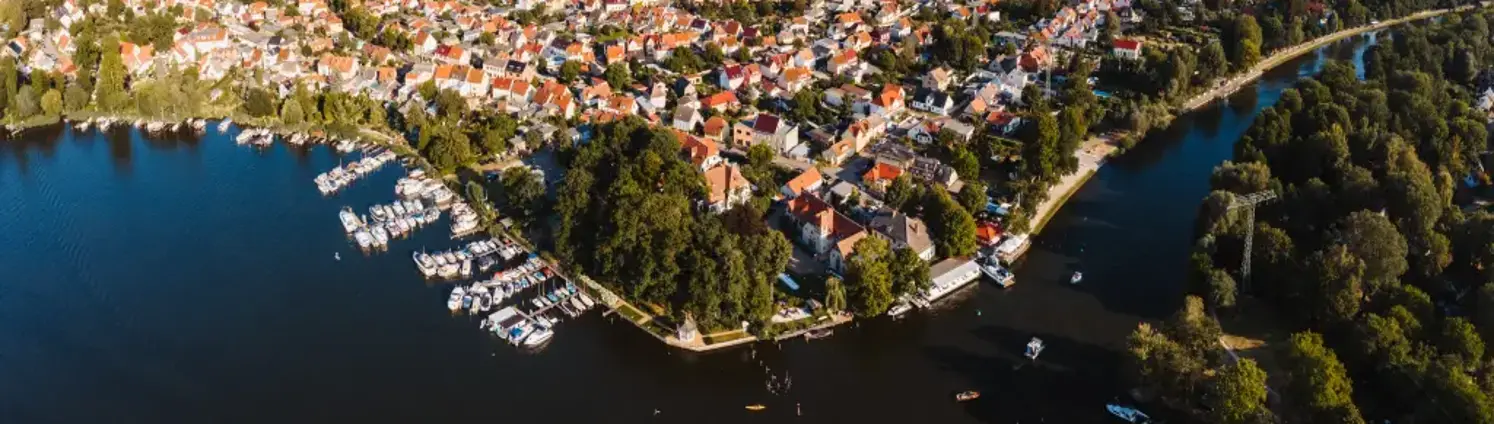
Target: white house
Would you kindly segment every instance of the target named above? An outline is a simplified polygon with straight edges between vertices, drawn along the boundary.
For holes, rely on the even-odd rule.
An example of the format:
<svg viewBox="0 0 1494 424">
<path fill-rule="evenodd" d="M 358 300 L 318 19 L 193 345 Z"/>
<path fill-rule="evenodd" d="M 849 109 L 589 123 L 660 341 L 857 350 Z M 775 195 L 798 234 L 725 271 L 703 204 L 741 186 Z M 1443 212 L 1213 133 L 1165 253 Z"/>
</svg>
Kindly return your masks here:
<svg viewBox="0 0 1494 424">
<path fill-rule="evenodd" d="M 941 91 L 924 88 L 917 90 L 912 98 L 911 107 L 915 109 L 940 115 L 948 115 L 951 111 L 954 105 L 953 100 L 945 93 Z"/>
<path fill-rule="evenodd" d="M 1142 42 L 1140 40 L 1126 39 L 1117 39 L 1112 42 L 1112 53 L 1115 57 L 1128 60 L 1139 60 L 1141 57 Z"/>
<path fill-rule="evenodd" d="M 799 236 L 798 241 L 824 261 L 830 270 L 843 274 L 856 242 L 867 236 L 866 230 L 854 221 L 838 212 L 830 205 L 815 195 L 807 194 L 796 197 L 788 202 L 787 209 L 799 227 Z"/>
</svg>

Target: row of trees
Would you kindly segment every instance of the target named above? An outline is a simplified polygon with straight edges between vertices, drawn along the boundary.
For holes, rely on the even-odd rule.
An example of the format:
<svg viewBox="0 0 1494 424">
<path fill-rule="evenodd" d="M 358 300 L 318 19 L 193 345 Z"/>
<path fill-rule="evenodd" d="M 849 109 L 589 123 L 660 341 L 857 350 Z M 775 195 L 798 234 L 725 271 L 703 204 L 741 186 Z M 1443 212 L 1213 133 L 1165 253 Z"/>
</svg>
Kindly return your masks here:
<svg viewBox="0 0 1494 424">
<path fill-rule="evenodd" d="M 706 213 L 697 205 L 705 196 L 705 184 L 699 172 L 679 156 L 680 144 L 671 130 L 649 127 L 639 119 L 631 118 L 598 126 L 593 140 L 566 155 L 566 175 L 558 190 L 555 208 L 558 221 L 554 247 L 559 257 L 641 304 L 654 305 L 678 319 L 687 311 L 706 329 L 736 328 L 743 321 L 765 324 L 772 313 L 773 289 L 777 274 L 786 266 L 792 248 L 782 234 L 767 228 L 755 206 L 740 207 L 719 216 Z"/>
<path fill-rule="evenodd" d="M 1451 16 L 1439 24 L 1401 29 L 1392 42 L 1373 46 L 1366 55 L 1367 81 L 1358 81 L 1350 64 L 1328 63 L 1321 75 L 1284 92 L 1276 105 L 1263 111 L 1236 146 L 1235 160 L 1216 168 L 1210 182 L 1214 189 L 1199 211 L 1199 237 L 1191 262 L 1191 290 L 1204 294 L 1213 308 L 1227 310 L 1235 305 L 1236 291 L 1266 300 L 1296 333 L 1285 350 L 1282 419 L 1294 422 L 1365 422 L 1367 417 L 1416 422 L 1494 422 L 1494 364 L 1486 357 L 1482 337 L 1494 330 L 1494 300 L 1489 269 L 1494 269 L 1494 215 L 1486 211 L 1465 212 L 1458 204 L 1464 195 L 1459 180 L 1487 181 L 1481 162 L 1489 144 L 1484 115 L 1472 108 L 1471 70 L 1494 65 L 1487 35 L 1485 22 L 1486 15 Z M 1227 209 L 1236 196 L 1263 191 L 1275 192 L 1280 200 L 1257 211 L 1261 222 L 1245 222 L 1243 212 Z M 1193 391 L 1187 382 L 1153 378 L 1140 381 L 1174 399 L 1213 399 Z M 1193 352 L 1153 364 L 1167 375 L 1194 374 L 1192 365 L 1211 354 Z M 1253 272 L 1248 280 L 1235 281 L 1242 253 L 1251 255 Z M 1243 251 L 1246 232 L 1254 232 L 1254 251 Z M 1239 404 L 1261 405 L 1253 396 L 1235 399 Z M 1469 321 L 1460 311 L 1470 306 L 1477 311 Z M 1153 356 L 1132 354 L 1141 367 Z M 1215 422 L 1259 422 L 1254 420 L 1223 419 Z"/>
</svg>

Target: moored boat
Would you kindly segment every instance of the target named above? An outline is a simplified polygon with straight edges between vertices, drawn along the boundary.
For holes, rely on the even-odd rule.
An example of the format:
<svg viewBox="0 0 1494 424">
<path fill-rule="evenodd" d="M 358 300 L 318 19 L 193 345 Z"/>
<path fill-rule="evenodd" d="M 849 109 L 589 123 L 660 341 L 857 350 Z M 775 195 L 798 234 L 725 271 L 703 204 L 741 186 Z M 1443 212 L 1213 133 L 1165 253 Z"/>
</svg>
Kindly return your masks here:
<svg viewBox="0 0 1494 424">
<path fill-rule="evenodd" d="M 747 405 L 746 404 L 745 409 L 751 411 L 761 411 L 766 409 L 766 406 L 759 404 L 750 404 L 752 405 Z"/>
<path fill-rule="evenodd" d="M 1107 411 L 1121 419 L 1134 424 L 1143 424 L 1152 422 L 1150 417 L 1138 410 L 1134 408 L 1123 406 L 1116 404 L 1106 404 Z"/>
<path fill-rule="evenodd" d="M 912 310 L 913 306 L 909 302 L 901 301 L 896 304 L 890 308 L 887 314 L 893 317 L 898 317 Z"/>
<path fill-rule="evenodd" d="M 537 347 L 549 341 L 553 337 L 554 333 L 551 329 L 545 326 L 536 326 L 536 328 L 524 341 L 524 346 L 529 347 Z"/>
<path fill-rule="evenodd" d="M 829 328 L 822 328 L 820 329 L 810 330 L 803 335 L 806 340 L 811 340 L 823 338 L 828 337 L 833 334 L 833 329 Z"/>
<path fill-rule="evenodd" d="M 448 308 L 453 312 L 458 311 L 462 305 L 462 300 L 465 295 L 465 290 L 462 286 L 457 286 L 452 291 L 448 300 Z"/>
<path fill-rule="evenodd" d="M 955 400 L 961 402 L 977 399 L 980 397 L 980 392 L 971 390 L 967 391 L 961 392 L 955 395 Z"/>
<path fill-rule="evenodd" d="M 1083 277 L 1083 272 L 1075 271 L 1072 275 L 1070 280 L 1071 284 L 1077 284 L 1082 281 Z"/>
</svg>

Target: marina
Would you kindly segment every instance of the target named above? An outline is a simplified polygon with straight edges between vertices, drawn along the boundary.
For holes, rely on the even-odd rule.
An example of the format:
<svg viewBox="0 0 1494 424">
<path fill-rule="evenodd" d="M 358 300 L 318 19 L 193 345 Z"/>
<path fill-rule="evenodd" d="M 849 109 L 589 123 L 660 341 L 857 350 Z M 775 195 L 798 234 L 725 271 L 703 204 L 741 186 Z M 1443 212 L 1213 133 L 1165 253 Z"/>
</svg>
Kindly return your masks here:
<svg viewBox="0 0 1494 424">
<path fill-rule="evenodd" d="M 387 150 L 380 150 L 376 153 L 365 156 L 358 160 L 335 168 L 319 175 L 313 180 L 323 195 L 330 195 L 352 184 L 367 175 L 376 171 L 387 163 L 398 157 L 394 152 Z"/>
<path fill-rule="evenodd" d="M 554 336 L 556 325 L 561 322 L 556 313 L 574 319 L 597 304 L 573 284 L 558 276 L 535 256 L 531 256 L 511 269 L 496 272 L 491 279 L 453 288 L 447 304 L 454 312 L 467 311 L 468 315 L 479 316 L 495 308 L 499 309 L 483 318 L 479 325 L 480 328 L 513 345 L 531 348 L 542 346 Z M 515 300 L 508 306 L 501 306 L 507 300 Z"/>
</svg>

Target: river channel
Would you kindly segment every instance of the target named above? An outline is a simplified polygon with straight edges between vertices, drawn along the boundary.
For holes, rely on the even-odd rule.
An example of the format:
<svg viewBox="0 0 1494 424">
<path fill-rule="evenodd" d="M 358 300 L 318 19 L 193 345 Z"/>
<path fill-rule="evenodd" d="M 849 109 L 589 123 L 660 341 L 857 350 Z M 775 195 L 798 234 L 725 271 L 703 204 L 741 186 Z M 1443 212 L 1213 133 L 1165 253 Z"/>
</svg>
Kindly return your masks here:
<svg viewBox="0 0 1494 424">
<path fill-rule="evenodd" d="M 20 140 L 0 141 L 0 423 L 409 423 L 777 422 L 1060 423 L 1109 422 L 1102 404 L 1121 394 L 1119 351 L 1137 322 L 1164 318 L 1181 304 L 1180 286 L 1197 204 L 1207 193 L 1207 177 L 1260 110 L 1274 103 L 1296 77 L 1314 74 L 1327 56 L 1359 62 L 1368 40 L 1358 36 L 1282 66 L 1222 104 L 1194 112 L 1101 169 L 1050 223 L 1017 271 L 1018 285 L 1004 290 L 985 282 L 901 321 L 874 320 L 839 329 L 828 339 L 771 343 L 707 354 L 689 354 L 666 347 L 633 327 L 592 313 L 561 324 L 543 352 L 523 354 L 478 330 L 476 318 L 450 315 L 444 305 L 449 286 L 424 284 L 408 257 L 411 250 L 450 248 L 446 220 L 371 256 L 356 254 L 335 217 L 344 204 L 359 209 L 390 201 L 400 172 L 393 164 L 330 198 L 319 195 L 311 178 L 342 161 L 330 148 L 276 145 L 262 151 L 235 145 L 231 135 L 148 138 L 131 129 L 102 133 L 56 129 L 32 132 Z M 1036 363 L 1021 358 L 1024 343 L 1036 335 L 1049 345 Z M 775 396 L 765 389 L 770 375 L 792 378 L 792 386 Z M 957 405 L 951 395 L 968 388 L 983 391 L 982 399 Z M 1082 285 L 1069 285 L 1066 276 L 1077 267 L 1087 274 Z M 750 413 L 742 407 L 757 402 L 768 410 Z"/>
</svg>

